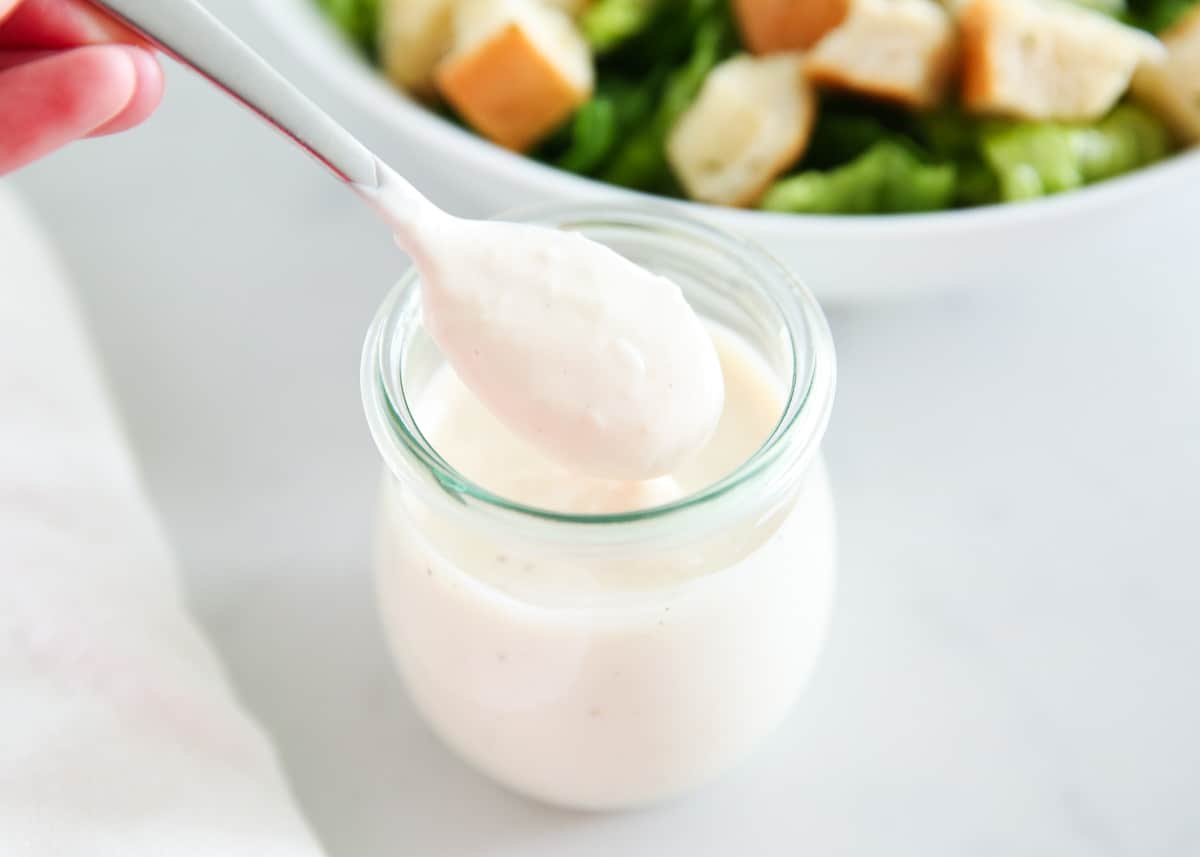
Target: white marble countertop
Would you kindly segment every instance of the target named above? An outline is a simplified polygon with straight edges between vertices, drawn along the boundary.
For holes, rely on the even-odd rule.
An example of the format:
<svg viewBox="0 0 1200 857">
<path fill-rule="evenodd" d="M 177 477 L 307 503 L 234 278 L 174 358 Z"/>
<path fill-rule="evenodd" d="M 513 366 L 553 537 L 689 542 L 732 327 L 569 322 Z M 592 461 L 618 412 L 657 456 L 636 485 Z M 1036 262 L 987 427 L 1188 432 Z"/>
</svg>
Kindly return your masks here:
<svg viewBox="0 0 1200 857">
<path fill-rule="evenodd" d="M 81 291 L 151 487 L 188 571 L 193 602 L 251 708 L 274 733 L 301 801 L 333 857 L 480 855 L 532 857 L 778 855 L 926 857 L 1025 854 L 1175 856 L 1200 852 L 1200 267 L 1194 262 L 1200 195 L 1188 210 L 1127 212 L 1159 222 L 1135 261 L 1100 266 L 1083 259 L 1075 282 L 1039 282 L 1036 262 L 1014 249 L 1013 288 L 1002 293 L 965 293 L 831 314 L 843 364 L 838 406 L 827 444 L 841 514 L 842 578 L 832 639 L 813 685 L 781 735 L 736 773 L 689 799 L 639 814 L 582 817 L 532 805 L 489 784 L 441 748 L 418 720 L 388 666 L 373 611 L 367 552 L 378 460 L 361 418 L 356 373 L 360 338 L 400 259 L 359 204 L 239 110 L 186 75 L 175 73 L 162 114 L 135 135 L 81 145 L 17 177 L 57 240 Z M 304 82 L 314 83 L 237 0 L 211 3 Z M 365 117 L 334 109 L 378 144 Z"/>
</svg>

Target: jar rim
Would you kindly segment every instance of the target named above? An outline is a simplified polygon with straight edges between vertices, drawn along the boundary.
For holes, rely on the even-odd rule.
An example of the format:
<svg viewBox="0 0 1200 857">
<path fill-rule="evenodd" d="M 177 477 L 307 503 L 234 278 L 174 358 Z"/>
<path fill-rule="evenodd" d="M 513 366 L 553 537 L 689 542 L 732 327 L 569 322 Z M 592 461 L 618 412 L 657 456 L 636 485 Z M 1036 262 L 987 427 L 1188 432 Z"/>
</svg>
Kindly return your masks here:
<svg viewBox="0 0 1200 857">
<path fill-rule="evenodd" d="M 402 373 L 391 370 L 399 364 L 392 359 L 399 340 L 397 326 L 419 298 L 416 267 L 410 268 L 385 298 L 370 327 L 363 350 L 361 380 L 364 405 L 372 434 L 389 470 L 398 477 L 399 456 L 411 456 L 454 500 L 475 502 L 500 513 L 534 521 L 591 526 L 659 521 L 710 505 L 752 481 L 788 447 L 799 465 L 816 454 L 827 425 L 835 387 L 836 359 L 829 325 L 813 293 L 776 259 L 754 243 L 679 212 L 669 204 L 649 203 L 634 205 L 574 204 L 544 204 L 527 206 L 498 215 L 494 218 L 564 228 L 602 225 L 648 229 L 672 239 L 699 241 L 740 261 L 759 276 L 747 283 L 769 299 L 787 334 L 792 362 L 786 398 L 779 420 L 759 448 L 728 475 L 702 489 L 663 505 L 626 512 L 599 514 L 573 514 L 527 505 L 494 493 L 464 476 L 438 453 L 419 429 L 403 385 Z M 800 443 L 790 443 L 803 427 L 808 427 Z"/>
</svg>

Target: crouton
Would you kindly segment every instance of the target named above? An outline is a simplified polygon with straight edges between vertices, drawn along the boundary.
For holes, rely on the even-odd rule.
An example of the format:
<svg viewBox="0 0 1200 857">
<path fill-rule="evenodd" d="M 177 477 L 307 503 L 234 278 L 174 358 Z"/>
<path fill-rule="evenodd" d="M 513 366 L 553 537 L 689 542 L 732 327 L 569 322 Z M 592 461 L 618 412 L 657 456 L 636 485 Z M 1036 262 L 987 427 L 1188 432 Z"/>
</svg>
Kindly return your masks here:
<svg viewBox="0 0 1200 857">
<path fill-rule="evenodd" d="M 732 0 L 735 16 L 745 43 L 752 52 L 759 55 L 807 49 L 845 19 L 851 0 Z"/>
<path fill-rule="evenodd" d="M 955 30 L 949 15 L 942 6 L 932 0 L 855 0 L 847 19 L 819 42 L 806 58 L 806 72 L 810 81 L 822 85 L 849 90 L 916 108 L 933 107 L 941 100 L 953 65 L 955 50 Z"/>
<path fill-rule="evenodd" d="M 437 64 L 449 51 L 452 45 L 454 0 L 382 0 L 380 15 L 379 46 L 381 63 L 387 77 L 403 89 L 424 98 L 434 94 L 434 70 Z"/>
<path fill-rule="evenodd" d="M 1161 60 L 1145 64 L 1135 75 L 1133 89 L 1134 95 L 1161 114 L 1183 140 L 1192 143 L 1200 143 L 1200 7 L 1196 7 L 1160 36 L 1167 52 Z"/>
<path fill-rule="evenodd" d="M 591 94 L 594 76 L 589 49 L 570 17 L 563 11 L 535 0 L 466 0 L 455 13 L 453 50 L 436 68 L 437 86 L 444 97 L 475 129 L 498 144 L 520 152 L 527 149 L 565 120 Z"/>
<path fill-rule="evenodd" d="M 1111 108 L 1127 88 L 1138 64 L 1162 55 L 1162 45 L 1150 35 L 1121 24 L 1102 14 L 1064 3 L 1032 0 L 970 0 L 959 11 L 963 49 L 963 102 L 968 110 L 1032 120 L 1088 121 L 1099 117 Z"/>
<path fill-rule="evenodd" d="M 774 180 L 800 158 L 809 140 L 816 112 L 816 97 L 803 75 L 801 54 L 791 53 L 759 58 L 743 55 L 724 61 L 709 73 L 696 99 L 675 124 L 667 138 L 667 159 L 691 199 L 742 207 L 754 203 Z"/>
</svg>

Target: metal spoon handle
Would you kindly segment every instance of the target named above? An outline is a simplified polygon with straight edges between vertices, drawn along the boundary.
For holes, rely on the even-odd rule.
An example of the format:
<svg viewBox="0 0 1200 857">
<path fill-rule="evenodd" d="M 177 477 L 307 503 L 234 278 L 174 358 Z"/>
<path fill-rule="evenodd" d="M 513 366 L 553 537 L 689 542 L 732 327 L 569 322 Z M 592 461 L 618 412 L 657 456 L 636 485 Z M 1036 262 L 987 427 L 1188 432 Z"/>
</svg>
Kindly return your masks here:
<svg viewBox="0 0 1200 857">
<path fill-rule="evenodd" d="M 380 187 L 379 161 L 364 145 L 310 100 L 195 0 L 92 0 L 169 55 L 213 82 L 296 142 L 344 181 L 361 189 Z"/>
</svg>

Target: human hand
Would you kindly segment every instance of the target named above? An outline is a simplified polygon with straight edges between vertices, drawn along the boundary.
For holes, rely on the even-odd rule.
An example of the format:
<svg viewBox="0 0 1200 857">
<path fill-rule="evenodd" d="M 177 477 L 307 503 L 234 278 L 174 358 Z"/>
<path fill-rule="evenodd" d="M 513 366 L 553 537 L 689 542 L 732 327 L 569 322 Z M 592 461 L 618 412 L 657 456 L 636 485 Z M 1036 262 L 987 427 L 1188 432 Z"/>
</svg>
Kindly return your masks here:
<svg viewBox="0 0 1200 857">
<path fill-rule="evenodd" d="M 157 106 L 163 90 L 163 74 L 155 57 L 139 37 L 82 0 L 0 0 L 0 176 L 47 154 L 76 139 L 109 134 L 130 128 L 145 119 Z"/>
</svg>

